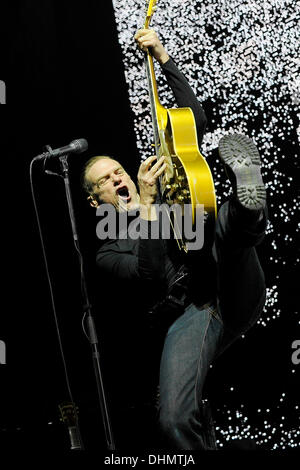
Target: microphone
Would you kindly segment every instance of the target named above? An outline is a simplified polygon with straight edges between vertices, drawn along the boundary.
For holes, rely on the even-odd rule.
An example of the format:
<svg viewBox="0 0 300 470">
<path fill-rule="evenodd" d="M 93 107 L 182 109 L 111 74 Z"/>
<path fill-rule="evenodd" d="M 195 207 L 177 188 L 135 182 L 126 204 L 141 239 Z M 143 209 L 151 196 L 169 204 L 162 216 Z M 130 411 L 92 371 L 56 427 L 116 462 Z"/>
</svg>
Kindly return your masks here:
<svg viewBox="0 0 300 470">
<path fill-rule="evenodd" d="M 76 153 L 78 154 L 83 152 L 87 150 L 88 148 L 88 143 L 86 139 L 82 138 L 74 140 L 68 145 L 49 151 L 35 157 L 35 160 L 39 160 L 45 158 L 54 157 L 58 157 L 67 154 L 72 153 Z"/>
</svg>

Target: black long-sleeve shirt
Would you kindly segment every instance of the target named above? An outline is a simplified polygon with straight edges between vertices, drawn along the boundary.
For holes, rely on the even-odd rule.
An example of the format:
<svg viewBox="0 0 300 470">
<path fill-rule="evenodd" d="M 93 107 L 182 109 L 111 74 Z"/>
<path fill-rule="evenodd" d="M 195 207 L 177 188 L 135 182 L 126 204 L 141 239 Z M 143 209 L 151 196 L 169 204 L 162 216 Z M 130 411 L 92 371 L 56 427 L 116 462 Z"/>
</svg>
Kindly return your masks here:
<svg viewBox="0 0 300 470">
<path fill-rule="evenodd" d="M 176 104 L 180 107 L 189 107 L 192 109 L 195 119 L 198 141 L 198 146 L 201 146 L 205 130 L 207 123 L 207 119 L 203 108 L 195 95 L 186 78 L 179 70 L 172 59 L 169 59 L 166 63 L 161 66 L 162 70 L 173 93 L 175 98 Z"/>
<path fill-rule="evenodd" d="M 150 304 L 156 301 L 158 297 L 164 293 L 173 281 L 182 260 L 173 256 L 169 253 L 165 243 L 160 239 L 154 239 L 147 235 L 158 221 L 150 222 L 141 220 L 140 230 L 142 235 L 136 241 L 129 238 L 125 239 L 107 240 L 100 248 L 97 253 L 97 264 L 103 274 L 114 282 L 122 282 L 123 286 L 134 286 L 141 292 L 149 292 L 148 287 L 152 286 L 157 295 L 152 294 L 149 300 L 149 295 L 145 299 Z M 183 74 L 178 69 L 173 60 L 169 59 L 166 63 L 161 66 L 168 83 L 173 92 L 178 107 L 190 107 L 194 113 L 198 139 L 198 143 L 200 147 L 203 137 L 207 120 L 203 109 Z M 199 302 L 207 300 L 211 295 L 206 288 L 206 295 L 203 291 L 199 297 Z M 199 286 L 197 282 L 197 290 L 199 295 Z M 129 214 L 129 223 L 132 219 Z"/>
</svg>

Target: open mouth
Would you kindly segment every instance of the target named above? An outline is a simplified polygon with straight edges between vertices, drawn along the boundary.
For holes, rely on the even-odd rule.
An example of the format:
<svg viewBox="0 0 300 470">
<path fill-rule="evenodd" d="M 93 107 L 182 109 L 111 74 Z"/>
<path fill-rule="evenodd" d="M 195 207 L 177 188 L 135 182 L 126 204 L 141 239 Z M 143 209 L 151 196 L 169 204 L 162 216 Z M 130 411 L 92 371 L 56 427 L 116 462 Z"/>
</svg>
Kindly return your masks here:
<svg viewBox="0 0 300 470">
<path fill-rule="evenodd" d="M 131 196 L 130 196 L 128 188 L 125 186 L 122 187 L 117 189 L 117 194 L 120 198 L 126 202 L 129 202 L 131 200 Z"/>
</svg>

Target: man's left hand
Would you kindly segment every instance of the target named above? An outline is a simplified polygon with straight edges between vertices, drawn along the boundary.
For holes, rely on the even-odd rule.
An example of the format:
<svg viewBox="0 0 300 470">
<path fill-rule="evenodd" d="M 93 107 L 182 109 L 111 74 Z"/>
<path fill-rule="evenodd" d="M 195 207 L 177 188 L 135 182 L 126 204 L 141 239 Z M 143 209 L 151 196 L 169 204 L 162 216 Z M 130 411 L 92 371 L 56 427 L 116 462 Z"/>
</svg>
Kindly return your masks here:
<svg viewBox="0 0 300 470">
<path fill-rule="evenodd" d="M 152 29 L 139 29 L 134 37 L 139 47 L 145 52 L 150 46 L 151 50 L 151 53 L 156 60 L 161 64 L 163 64 L 169 60 L 169 56 L 166 50 L 159 39 L 157 33 Z"/>
</svg>

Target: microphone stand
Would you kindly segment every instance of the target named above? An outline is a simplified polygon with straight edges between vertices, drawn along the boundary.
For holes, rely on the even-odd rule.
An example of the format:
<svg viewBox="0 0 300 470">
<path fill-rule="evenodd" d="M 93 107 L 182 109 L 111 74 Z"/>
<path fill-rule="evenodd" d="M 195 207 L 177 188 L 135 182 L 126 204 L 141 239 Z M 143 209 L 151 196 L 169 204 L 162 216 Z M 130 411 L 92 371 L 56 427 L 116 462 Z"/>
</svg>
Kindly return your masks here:
<svg viewBox="0 0 300 470">
<path fill-rule="evenodd" d="M 81 274 L 83 297 L 85 309 L 87 316 L 88 335 L 92 350 L 92 358 L 94 369 L 97 387 L 99 401 L 103 422 L 107 446 L 109 450 L 115 450 L 115 445 L 113 437 L 105 394 L 100 364 L 100 357 L 98 347 L 98 340 L 93 317 L 91 311 L 91 306 L 89 302 L 84 270 L 81 268 Z M 74 210 L 72 200 L 70 187 L 69 174 L 67 155 L 63 155 L 59 157 L 62 169 L 66 195 L 73 236 L 79 259 L 80 264 L 82 267 L 81 253 L 78 244 L 78 236 L 76 227 Z"/>
</svg>

